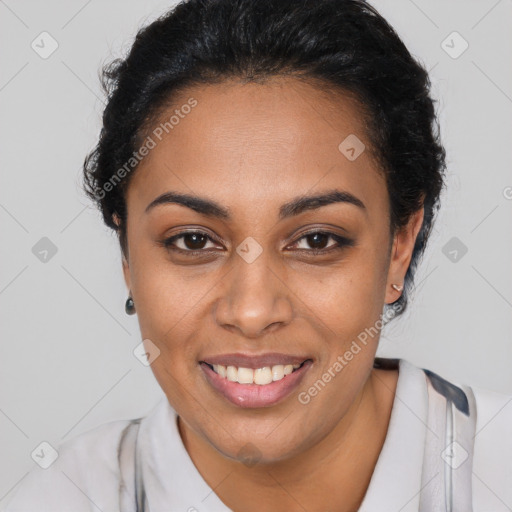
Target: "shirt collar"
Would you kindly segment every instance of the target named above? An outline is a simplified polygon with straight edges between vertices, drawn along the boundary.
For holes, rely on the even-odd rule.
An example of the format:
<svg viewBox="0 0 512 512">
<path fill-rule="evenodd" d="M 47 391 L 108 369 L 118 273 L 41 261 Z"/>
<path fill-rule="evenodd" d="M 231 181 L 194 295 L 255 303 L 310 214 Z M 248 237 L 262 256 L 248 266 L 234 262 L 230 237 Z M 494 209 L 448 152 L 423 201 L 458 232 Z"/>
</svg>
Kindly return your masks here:
<svg viewBox="0 0 512 512">
<path fill-rule="evenodd" d="M 399 358 L 399 374 L 396 391 L 391 413 L 387 434 L 359 512 L 368 512 L 378 510 L 382 512 L 418 512 L 419 506 L 423 459 L 427 425 L 428 401 L 428 395 L 425 375 L 423 371 L 406 360 Z"/>
</svg>

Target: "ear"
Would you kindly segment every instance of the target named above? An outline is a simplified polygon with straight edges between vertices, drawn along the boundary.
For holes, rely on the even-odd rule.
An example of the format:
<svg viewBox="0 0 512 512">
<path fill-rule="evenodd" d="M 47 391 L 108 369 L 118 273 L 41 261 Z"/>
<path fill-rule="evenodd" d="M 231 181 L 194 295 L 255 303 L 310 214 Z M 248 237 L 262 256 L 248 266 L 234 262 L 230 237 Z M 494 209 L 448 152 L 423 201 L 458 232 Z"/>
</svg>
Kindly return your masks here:
<svg viewBox="0 0 512 512">
<path fill-rule="evenodd" d="M 388 304 L 397 300 L 400 296 L 402 292 L 394 289 L 391 285 L 394 284 L 403 285 L 406 273 L 410 263 L 412 256 L 416 239 L 422 225 L 424 216 L 423 206 L 413 214 L 408 223 L 395 234 L 393 241 L 388 273 L 387 279 L 385 301 Z"/>
<path fill-rule="evenodd" d="M 123 255 L 122 257 L 122 268 L 125 282 L 128 289 L 129 290 L 131 290 L 131 282 L 129 264 L 125 257 Z"/>
<path fill-rule="evenodd" d="M 128 289 L 129 290 L 131 290 L 131 282 L 130 275 L 129 264 L 125 256 L 124 255 L 122 250 L 121 249 L 122 263 L 122 268 L 125 282 Z M 112 216 L 114 222 L 118 227 L 120 224 L 120 219 L 116 212 Z"/>
</svg>

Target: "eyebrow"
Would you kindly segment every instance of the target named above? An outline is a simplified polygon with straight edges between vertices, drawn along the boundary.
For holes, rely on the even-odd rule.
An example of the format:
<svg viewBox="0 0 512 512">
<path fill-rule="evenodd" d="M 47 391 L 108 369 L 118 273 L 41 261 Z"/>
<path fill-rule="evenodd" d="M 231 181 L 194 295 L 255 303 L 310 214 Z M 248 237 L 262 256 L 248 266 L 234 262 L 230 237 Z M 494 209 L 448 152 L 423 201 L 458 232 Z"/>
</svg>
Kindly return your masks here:
<svg viewBox="0 0 512 512">
<path fill-rule="evenodd" d="M 282 205 L 279 210 L 279 220 L 298 215 L 307 210 L 314 210 L 324 206 L 336 203 L 341 203 L 350 204 L 357 207 L 367 213 L 366 207 L 361 200 L 349 192 L 333 189 L 316 195 L 302 196 L 297 197 Z M 146 207 L 145 212 L 147 213 L 158 205 L 171 204 L 176 204 L 184 206 L 193 210 L 200 214 L 210 217 L 226 220 L 232 220 L 230 210 L 209 199 L 187 194 L 172 192 L 166 192 L 155 199 Z"/>
</svg>

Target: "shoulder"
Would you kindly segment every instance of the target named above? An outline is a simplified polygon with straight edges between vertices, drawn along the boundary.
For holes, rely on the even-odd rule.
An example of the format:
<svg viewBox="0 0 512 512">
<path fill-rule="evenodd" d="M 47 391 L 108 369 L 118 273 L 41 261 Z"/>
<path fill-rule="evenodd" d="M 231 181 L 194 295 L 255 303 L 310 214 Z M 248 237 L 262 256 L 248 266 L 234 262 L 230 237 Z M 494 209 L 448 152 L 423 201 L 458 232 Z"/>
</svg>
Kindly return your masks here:
<svg viewBox="0 0 512 512">
<path fill-rule="evenodd" d="M 475 386 L 465 385 L 454 382 L 449 384 L 466 391 L 472 391 L 474 397 L 476 419 L 473 438 L 473 453 L 471 473 L 473 501 L 473 505 L 475 512 L 491 510 L 498 512 L 512 510 L 512 394 L 506 394 Z"/>
<path fill-rule="evenodd" d="M 487 426 L 493 424 L 495 428 L 500 429 L 506 427 L 510 433 L 512 418 L 512 394 L 505 394 L 474 386 L 471 386 L 474 394 L 478 412 L 477 421 L 477 432 Z"/>
<path fill-rule="evenodd" d="M 505 394 L 478 387 L 470 386 L 475 396 L 476 410 L 476 429 L 474 438 L 476 455 L 481 457 L 476 462 L 482 465 L 485 461 L 489 461 L 490 454 L 495 453 L 497 457 L 495 463 L 499 461 L 507 461 L 511 479 L 509 481 L 512 485 L 512 394 Z M 482 459 L 481 455 L 485 455 Z"/>
<path fill-rule="evenodd" d="M 456 402 L 470 390 L 474 395 L 476 420 L 474 440 L 475 447 L 484 447 L 496 446 L 499 438 L 501 447 L 507 451 L 512 450 L 512 409 L 512 394 L 507 394 L 476 386 L 448 380 L 427 369 L 421 368 L 425 375 L 433 377 L 432 382 L 437 391 Z"/>
<path fill-rule="evenodd" d="M 118 451 L 121 440 L 127 428 L 133 420 L 118 420 L 103 424 L 63 442 L 55 448 L 57 457 L 46 469 L 36 464 L 21 481 L 7 505 L 5 512 L 63 512 L 72 509 L 76 512 L 100 509 L 106 511 L 119 509 L 119 497 L 118 493 L 120 478 Z M 50 462 L 55 453 L 51 447 L 42 445 L 40 454 L 36 454 L 43 462 L 45 455 Z"/>
<path fill-rule="evenodd" d="M 512 395 L 500 393 L 477 387 L 471 386 L 475 397 L 477 416 L 476 429 L 474 441 L 473 478 L 473 492 L 475 500 L 476 510 L 494 510 L 499 511 L 512 510 Z"/>
<path fill-rule="evenodd" d="M 456 400 L 462 392 L 466 393 L 470 390 L 474 396 L 476 417 L 473 439 L 473 454 L 471 474 L 473 501 L 473 510 L 476 512 L 492 510 L 498 512 L 512 511 L 512 394 L 502 393 L 479 387 L 445 379 L 437 374 L 423 368 L 419 368 L 425 376 L 432 375 L 435 386 L 440 393 Z M 414 371 L 418 368 L 404 362 L 404 366 Z"/>
</svg>

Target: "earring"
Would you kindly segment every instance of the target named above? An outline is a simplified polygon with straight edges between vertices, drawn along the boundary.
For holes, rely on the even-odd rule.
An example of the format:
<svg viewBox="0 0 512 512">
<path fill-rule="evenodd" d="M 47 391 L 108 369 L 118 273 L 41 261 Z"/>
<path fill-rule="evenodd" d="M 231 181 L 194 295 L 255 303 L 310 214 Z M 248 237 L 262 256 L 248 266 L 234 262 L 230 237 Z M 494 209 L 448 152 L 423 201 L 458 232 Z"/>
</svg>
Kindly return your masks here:
<svg viewBox="0 0 512 512">
<path fill-rule="evenodd" d="M 402 285 L 392 284 L 391 283 L 392 288 L 396 290 L 397 291 L 401 292 L 403 290 L 403 286 Z"/>
<path fill-rule="evenodd" d="M 135 314 L 136 310 L 135 309 L 135 305 L 130 293 L 127 299 L 125 305 L 125 310 L 126 314 L 131 315 Z"/>
</svg>

